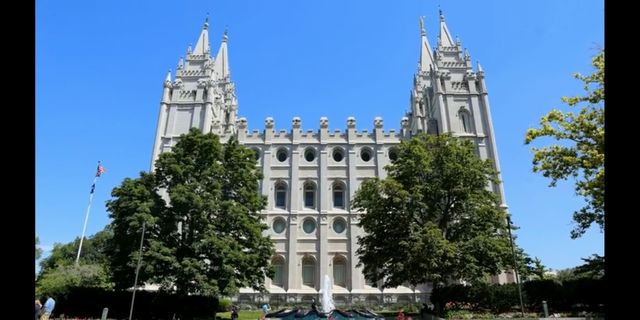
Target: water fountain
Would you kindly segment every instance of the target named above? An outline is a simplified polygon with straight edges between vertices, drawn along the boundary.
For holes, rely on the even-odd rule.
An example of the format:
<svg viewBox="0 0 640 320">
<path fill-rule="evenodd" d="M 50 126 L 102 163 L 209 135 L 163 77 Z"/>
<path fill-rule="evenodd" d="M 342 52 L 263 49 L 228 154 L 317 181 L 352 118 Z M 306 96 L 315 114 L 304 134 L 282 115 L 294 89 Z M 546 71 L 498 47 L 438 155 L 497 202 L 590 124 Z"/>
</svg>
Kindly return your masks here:
<svg viewBox="0 0 640 320">
<path fill-rule="evenodd" d="M 323 293 L 322 298 L 322 302 L 321 300 L 323 312 L 328 313 L 335 309 L 333 298 L 332 289 L 332 284 L 331 280 L 328 275 L 325 274 L 325 275 L 322 288 Z"/>
</svg>

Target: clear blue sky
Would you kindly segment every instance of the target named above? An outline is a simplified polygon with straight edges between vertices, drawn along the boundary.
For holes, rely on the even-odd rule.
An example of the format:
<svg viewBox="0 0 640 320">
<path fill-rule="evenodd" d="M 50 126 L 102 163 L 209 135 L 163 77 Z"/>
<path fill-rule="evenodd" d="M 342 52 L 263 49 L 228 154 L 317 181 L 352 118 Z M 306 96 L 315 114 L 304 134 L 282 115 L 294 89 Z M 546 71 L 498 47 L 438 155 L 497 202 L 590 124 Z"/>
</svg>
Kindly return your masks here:
<svg viewBox="0 0 640 320">
<path fill-rule="evenodd" d="M 420 41 L 419 16 L 424 15 L 430 44 L 436 44 L 439 4 L 442 8 L 451 34 L 459 37 L 474 61 L 479 60 L 485 71 L 507 201 L 518 229 L 518 244 L 549 267 L 559 269 L 581 265 L 580 258 L 603 253 L 603 234 L 595 227 L 578 240 L 571 240 L 572 212 L 583 205 L 569 181 L 551 189 L 546 178 L 532 172 L 530 147 L 523 144 L 525 131 L 538 123 L 539 118 L 554 107 L 564 108 L 560 96 L 582 94 L 582 84 L 571 77 L 574 72 L 591 73 L 591 59 L 604 44 L 604 1 L 584 0 L 506 1 L 308 1 L 74 1 L 36 1 L 36 232 L 47 255 L 54 243 L 68 243 L 81 234 L 90 188 L 98 159 L 108 170 L 98 181 L 86 235 L 100 231 L 110 222 L 104 206 L 113 188 L 125 178 L 149 170 L 163 81 L 169 68 L 173 70 L 191 42 L 194 46 L 208 11 L 212 51 L 216 53 L 226 25 L 229 31 L 229 56 L 232 78 L 236 83 L 240 115 L 248 118 L 249 128 L 263 130 L 264 118 L 273 115 L 277 129 L 290 129 L 292 116 L 301 116 L 303 130 L 319 128 L 319 117 L 328 116 L 330 128 L 345 130 L 347 116 L 356 116 L 358 129 L 372 129 L 374 116 L 383 116 L 386 129 L 399 129 L 400 120 L 409 106 L 409 93 L 417 66 Z"/>
</svg>

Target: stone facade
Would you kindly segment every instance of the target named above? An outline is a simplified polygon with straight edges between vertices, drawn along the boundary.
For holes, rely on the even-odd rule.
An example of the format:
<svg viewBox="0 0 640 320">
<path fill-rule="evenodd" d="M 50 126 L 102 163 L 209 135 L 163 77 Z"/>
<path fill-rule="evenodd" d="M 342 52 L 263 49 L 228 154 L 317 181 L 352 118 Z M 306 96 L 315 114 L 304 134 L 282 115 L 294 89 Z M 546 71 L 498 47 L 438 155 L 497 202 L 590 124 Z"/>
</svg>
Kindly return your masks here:
<svg viewBox="0 0 640 320">
<path fill-rule="evenodd" d="M 165 81 L 153 154 L 153 162 L 161 152 L 169 151 L 179 136 L 193 127 L 220 135 L 224 140 L 235 135 L 241 143 L 256 151 L 257 165 L 265 175 L 260 186 L 269 203 L 262 213 L 269 228 L 268 233 L 275 243 L 276 253 L 271 262 L 277 270 L 274 279 L 265 279 L 271 295 L 262 296 L 249 289 L 242 289 L 237 299 L 241 302 L 251 303 L 259 301 L 286 302 L 302 302 L 320 298 L 322 280 L 326 274 L 332 279 L 335 304 L 362 303 L 377 304 L 427 301 L 432 288 L 428 284 L 416 287 L 402 286 L 382 291 L 366 282 L 360 268 L 356 268 L 357 237 L 364 232 L 358 225 L 359 214 L 350 208 L 350 202 L 362 181 L 368 178 L 387 176 L 384 168 L 397 154 L 397 144 L 419 132 L 441 133 L 449 132 L 458 137 L 473 140 L 481 159 L 491 159 L 500 172 L 483 70 L 479 64 L 474 72 L 468 52 L 462 50 L 460 42 L 451 39 L 444 17 L 440 14 L 440 32 L 436 49 L 432 51 L 421 22 L 421 53 L 411 95 L 410 111 L 400 120 L 400 131 L 384 130 L 383 119 L 375 117 L 372 131 L 356 131 L 356 119 L 351 117 L 346 120 L 346 130 L 330 130 L 328 118 L 320 118 L 318 130 L 303 131 L 301 118 L 292 118 L 291 130 L 275 132 L 275 119 L 266 118 L 263 130 L 248 131 L 247 118 L 237 118 L 237 101 L 228 63 L 226 32 L 215 58 L 210 56 L 208 24 L 204 26 L 194 50 L 189 47 L 185 61 L 181 57 L 173 82 L 170 71 Z M 502 184 L 490 186 L 500 197 L 505 208 Z M 503 275 L 494 277 L 496 281 L 507 278 Z"/>
</svg>

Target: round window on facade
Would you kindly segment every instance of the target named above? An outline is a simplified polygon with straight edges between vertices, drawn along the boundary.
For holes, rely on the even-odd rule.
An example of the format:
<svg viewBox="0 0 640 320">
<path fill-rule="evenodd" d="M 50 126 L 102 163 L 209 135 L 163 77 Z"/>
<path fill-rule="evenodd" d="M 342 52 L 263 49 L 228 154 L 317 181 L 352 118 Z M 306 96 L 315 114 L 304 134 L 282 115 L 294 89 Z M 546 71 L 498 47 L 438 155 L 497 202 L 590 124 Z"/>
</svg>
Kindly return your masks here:
<svg viewBox="0 0 640 320">
<path fill-rule="evenodd" d="M 312 148 L 307 148 L 304 153 L 304 158 L 305 156 L 306 161 L 311 162 L 315 159 L 316 155 L 315 154 L 315 150 Z"/>
<path fill-rule="evenodd" d="M 332 154 L 333 159 L 337 162 L 341 162 L 343 160 L 344 156 L 344 151 L 340 148 L 334 148 Z"/>
<path fill-rule="evenodd" d="M 278 218 L 274 220 L 273 225 L 273 229 L 276 234 L 280 234 L 284 232 L 286 228 L 286 223 L 283 218 Z"/>
<path fill-rule="evenodd" d="M 288 157 L 288 153 L 286 149 L 284 148 L 282 148 L 277 151 L 276 156 L 279 161 L 282 162 L 286 161 Z"/>
<path fill-rule="evenodd" d="M 305 233 L 310 234 L 314 232 L 316 227 L 316 224 L 314 220 L 312 219 L 306 219 L 303 223 L 303 231 L 304 229 Z"/>
<path fill-rule="evenodd" d="M 344 232 L 346 228 L 346 221 L 341 218 L 336 218 L 333 223 L 333 228 L 336 233 L 340 234 Z"/>
<path fill-rule="evenodd" d="M 388 155 L 389 153 L 389 159 L 392 161 L 396 161 L 398 158 L 398 150 L 396 148 L 392 148 L 391 150 L 390 148 Z"/>
<path fill-rule="evenodd" d="M 363 148 L 361 151 L 361 152 L 360 156 L 363 161 L 366 162 L 370 161 L 372 157 L 372 153 L 371 149 L 367 148 Z"/>
<path fill-rule="evenodd" d="M 253 148 L 251 149 L 254 153 L 255 159 L 256 161 L 260 159 L 261 154 L 259 149 L 257 148 Z"/>
</svg>

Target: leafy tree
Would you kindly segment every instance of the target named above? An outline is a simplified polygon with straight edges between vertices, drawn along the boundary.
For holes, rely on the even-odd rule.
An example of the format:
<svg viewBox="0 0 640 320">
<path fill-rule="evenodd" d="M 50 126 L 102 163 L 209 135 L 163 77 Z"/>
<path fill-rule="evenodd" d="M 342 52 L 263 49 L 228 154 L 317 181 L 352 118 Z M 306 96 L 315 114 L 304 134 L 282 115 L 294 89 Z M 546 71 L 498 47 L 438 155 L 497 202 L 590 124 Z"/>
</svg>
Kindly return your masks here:
<svg viewBox="0 0 640 320">
<path fill-rule="evenodd" d="M 604 227 L 604 217 L 605 213 L 604 202 L 604 102 L 605 98 L 604 89 L 604 49 L 593 60 L 592 64 L 596 69 L 594 73 L 588 76 L 584 76 L 578 73 L 573 76 L 584 82 L 585 96 L 563 97 L 562 101 L 572 107 L 582 103 L 587 103 L 577 113 L 560 111 L 555 109 L 540 119 L 541 128 L 530 128 L 526 134 L 525 143 L 529 144 L 540 137 L 550 137 L 563 143 L 540 148 L 534 148 L 533 168 L 534 172 L 541 172 L 546 177 L 551 179 L 550 187 L 555 186 L 558 180 L 565 180 L 572 176 L 576 181 L 575 190 L 577 194 L 584 197 L 586 201 L 586 205 L 572 215 L 577 225 L 571 232 L 571 237 L 575 239 L 583 235 L 593 223 L 597 223 L 602 231 Z"/>
<path fill-rule="evenodd" d="M 43 251 L 39 246 L 40 242 L 38 236 L 36 236 L 35 239 L 35 260 L 39 260 L 42 255 Z"/>
<path fill-rule="evenodd" d="M 39 277 L 36 286 L 36 293 L 38 297 L 47 294 L 57 297 L 63 296 L 70 292 L 73 287 L 97 287 L 107 289 L 113 288 L 113 284 L 110 282 L 108 272 L 102 264 L 83 264 L 76 266 L 72 264 L 70 265 L 60 265 Z"/>
<path fill-rule="evenodd" d="M 222 146 L 215 134 L 203 134 L 193 127 L 188 134 L 182 136 L 171 152 L 163 153 L 156 162 L 154 173 L 141 173 L 139 178 L 126 180 L 112 191 L 113 199 L 108 201 L 107 207 L 113 222 L 114 239 L 109 250 L 114 280 L 118 287 L 126 288 L 132 285 L 138 258 L 138 249 L 143 223 L 145 227 L 143 262 L 139 278 L 139 282 L 149 282 L 160 285 L 162 290 L 185 294 L 197 293 L 202 295 L 217 296 L 233 293 L 242 287 L 251 287 L 265 292 L 264 277 L 274 275 L 269 261 L 274 253 L 273 242 L 262 233 L 268 228 L 263 222 L 259 213 L 266 206 L 266 200 L 259 193 L 260 172 L 256 170 L 254 152 L 240 145 L 234 138 Z"/>
<path fill-rule="evenodd" d="M 103 230 L 84 240 L 80 258 L 80 264 L 96 264 L 107 267 L 107 257 L 105 254 L 106 246 L 113 236 L 113 233 L 108 226 Z M 74 241 L 65 244 L 55 243 L 51 254 L 40 262 L 41 269 L 40 274 L 42 275 L 61 266 L 67 266 L 75 264 L 80 238 L 78 236 Z"/>
<path fill-rule="evenodd" d="M 578 278 L 575 273 L 575 268 L 568 268 L 566 269 L 562 269 L 557 271 L 557 276 L 556 274 L 555 280 L 562 282 L 574 280 Z"/>
<path fill-rule="evenodd" d="M 550 270 L 545 266 L 542 264 L 541 260 L 537 257 L 535 257 L 533 261 L 533 274 L 540 280 L 545 280 L 546 276 L 545 273 Z"/>
<path fill-rule="evenodd" d="M 605 273 L 605 264 L 604 257 L 597 254 L 593 254 L 591 258 L 580 258 L 586 263 L 573 269 L 577 277 L 582 277 L 595 279 L 599 279 L 604 277 Z"/>
<path fill-rule="evenodd" d="M 452 280 L 480 281 L 511 266 L 512 262 L 505 212 L 500 208 L 498 196 L 488 188 L 490 183 L 497 183 L 497 175 L 489 160 L 478 159 L 472 142 L 445 135 L 438 136 L 422 134 L 401 143 L 398 159 L 386 167 L 389 176 L 384 180 L 374 179 L 365 181 L 355 195 L 352 207 L 363 213 L 360 223 L 366 234 L 358 239 L 359 248 L 357 252 L 366 278 L 373 282 L 383 280 L 383 287 L 393 287 L 406 283 L 413 285 L 430 281 L 438 286 Z"/>
</svg>

